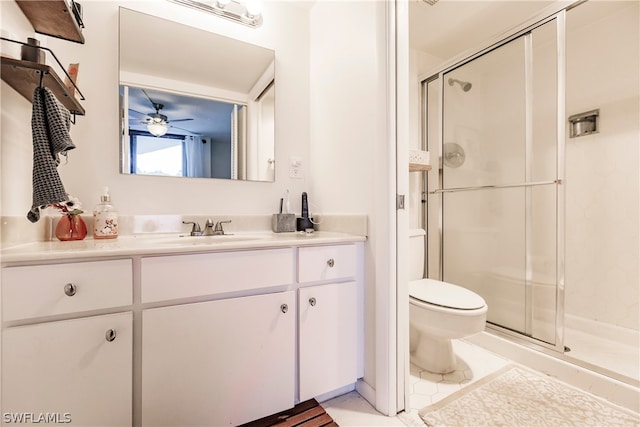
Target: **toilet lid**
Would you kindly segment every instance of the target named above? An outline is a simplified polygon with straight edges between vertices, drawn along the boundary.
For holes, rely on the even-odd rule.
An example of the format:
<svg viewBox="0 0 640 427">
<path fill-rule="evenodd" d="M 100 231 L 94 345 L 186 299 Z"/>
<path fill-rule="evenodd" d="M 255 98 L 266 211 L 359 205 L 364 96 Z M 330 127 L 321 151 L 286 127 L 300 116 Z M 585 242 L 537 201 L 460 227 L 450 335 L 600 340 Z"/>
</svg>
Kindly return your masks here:
<svg viewBox="0 0 640 427">
<path fill-rule="evenodd" d="M 423 302 L 449 308 L 465 310 L 469 310 L 478 309 L 486 305 L 484 299 L 475 293 L 463 287 L 456 285 L 431 279 L 424 279 L 420 280 L 409 282 L 409 292 L 410 296 Z"/>
</svg>

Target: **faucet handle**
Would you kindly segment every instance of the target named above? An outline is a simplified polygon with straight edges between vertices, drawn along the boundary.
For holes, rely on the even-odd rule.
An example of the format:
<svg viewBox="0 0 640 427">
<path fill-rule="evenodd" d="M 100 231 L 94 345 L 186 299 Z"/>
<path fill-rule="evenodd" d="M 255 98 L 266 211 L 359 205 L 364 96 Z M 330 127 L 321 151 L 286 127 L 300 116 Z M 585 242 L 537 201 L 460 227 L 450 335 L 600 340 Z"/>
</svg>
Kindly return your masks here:
<svg viewBox="0 0 640 427">
<path fill-rule="evenodd" d="M 202 234 L 201 229 L 198 223 L 196 222 L 182 221 L 183 224 L 192 224 L 192 229 L 190 233 L 191 236 L 199 236 Z"/>
<path fill-rule="evenodd" d="M 214 228 L 214 231 L 215 233 L 224 235 L 225 233 L 223 228 L 223 224 L 229 223 L 233 222 L 231 220 L 227 220 L 225 221 L 221 221 L 217 222 Z"/>
</svg>

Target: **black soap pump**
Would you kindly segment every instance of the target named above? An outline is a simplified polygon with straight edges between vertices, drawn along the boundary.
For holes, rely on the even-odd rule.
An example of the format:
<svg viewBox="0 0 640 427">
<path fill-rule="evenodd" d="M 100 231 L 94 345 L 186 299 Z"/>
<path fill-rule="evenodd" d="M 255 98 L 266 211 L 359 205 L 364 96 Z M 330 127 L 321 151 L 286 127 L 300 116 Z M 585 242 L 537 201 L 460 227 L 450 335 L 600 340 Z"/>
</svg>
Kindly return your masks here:
<svg viewBox="0 0 640 427">
<path fill-rule="evenodd" d="M 302 192 L 302 200 L 301 217 L 296 219 L 296 231 L 305 231 L 309 229 L 314 230 L 313 218 L 309 217 L 307 194 L 306 192 Z"/>
</svg>

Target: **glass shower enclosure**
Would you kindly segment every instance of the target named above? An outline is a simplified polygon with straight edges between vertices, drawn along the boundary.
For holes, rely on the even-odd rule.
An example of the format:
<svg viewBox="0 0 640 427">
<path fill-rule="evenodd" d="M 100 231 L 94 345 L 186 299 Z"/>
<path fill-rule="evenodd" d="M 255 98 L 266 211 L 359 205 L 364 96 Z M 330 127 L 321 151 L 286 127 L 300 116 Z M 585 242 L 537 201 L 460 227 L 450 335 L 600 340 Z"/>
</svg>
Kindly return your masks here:
<svg viewBox="0 0 640 427">
<path fill-rule="evenodd" d="M 466 287 L 481 295 L 488 303 L 488 324 L 505 332 L 529 337 L 544 346 L 563 351 L 563 220 L 564 86 L 564 11 L 445 69 L 423 82 L 424 138 L 429 151 L 440 154 L 438 182 L 426 182 L 428 197 L 427 229 L 441 231 L 428 236 L 428 276 Z"/>
</svg>

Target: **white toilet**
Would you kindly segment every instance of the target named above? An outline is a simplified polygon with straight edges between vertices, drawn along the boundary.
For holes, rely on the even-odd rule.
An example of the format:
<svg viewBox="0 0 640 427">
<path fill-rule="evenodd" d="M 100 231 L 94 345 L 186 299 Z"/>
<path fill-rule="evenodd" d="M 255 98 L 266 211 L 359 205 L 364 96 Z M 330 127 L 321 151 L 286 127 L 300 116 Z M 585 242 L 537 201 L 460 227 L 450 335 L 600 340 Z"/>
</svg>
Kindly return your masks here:
<svg viewBox="0 0 640 427">
<path fill-rule="evenodd" d="M 440 281 L 423 278 L 425 258 L 424 246 L 426 233 L 423 229 L 415 229 L 410 232 L 409 252 L 411 259 L 411 280 L 409 284 L 410 306 L 410 325 L 411 333 L 410 340 L 411 362 L 425 370 L 436 373 L 447 373 L 456 370 L 456 360 L 450 340 L 465 337 L 484 331 L 488 306 L 482 297 L 463 287 Z"/>
</svg>

